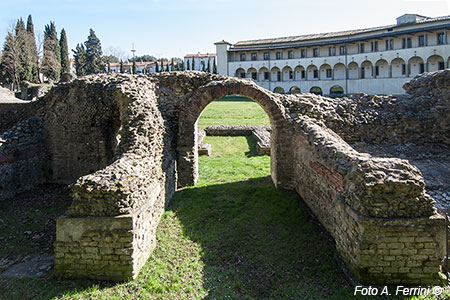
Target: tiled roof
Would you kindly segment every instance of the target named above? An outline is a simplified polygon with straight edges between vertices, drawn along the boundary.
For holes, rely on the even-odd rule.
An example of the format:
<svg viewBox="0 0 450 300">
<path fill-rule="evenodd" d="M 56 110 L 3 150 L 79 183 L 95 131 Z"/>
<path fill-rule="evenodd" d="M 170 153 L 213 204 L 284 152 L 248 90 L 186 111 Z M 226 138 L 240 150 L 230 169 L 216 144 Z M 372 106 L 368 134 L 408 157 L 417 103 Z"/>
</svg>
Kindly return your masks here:
<svg viewBox="0 0 450 300">
<path fill-rule="evenodd" d="M 270 44 L 287 43 L 291 43 L 307 41 L 319 39 L 323 39 L 341 37 L 351 36 L 359 34 L 381 31 L 390 28 L 394 28 L 399 26 L 395 25 L 387 25 L 383 26 L 370 28 L 351 30 L 337 32 L 323 33 L 294 36 L 275 38 L 242 41 L 236 42 L 233 46 L 237 48 L 251 46 L 258 46 Z M 443 16 L 441 17 L 420 19 L 419 18 L 415 24 L 420 24 L 433 22 L 445 20 L 450 20 L 450 16 Z"/>
<path fill-rule="evenodd" d="M 216 57 L 216 54 L 214 53 L 209 53 L 203 54 L 199 53 L 197 54 L 188 54 L 183 57 L 186 58 L 190 58 L 194 57 L 199 58 L 209 58 L 207 57 L 211 58 Z"/>
</svg>

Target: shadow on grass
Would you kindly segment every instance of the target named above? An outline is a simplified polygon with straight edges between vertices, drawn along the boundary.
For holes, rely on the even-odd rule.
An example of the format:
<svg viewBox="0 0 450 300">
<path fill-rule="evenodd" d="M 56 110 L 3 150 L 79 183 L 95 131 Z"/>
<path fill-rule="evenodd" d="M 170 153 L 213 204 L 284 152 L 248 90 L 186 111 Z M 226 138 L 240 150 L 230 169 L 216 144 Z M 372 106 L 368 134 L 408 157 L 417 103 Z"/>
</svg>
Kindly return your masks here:
<svg viewBox="0 0 450 300">
<path fill-rule="evenodd" d="M 250 136 L 245 136 L 246 139 L 250 150 L 245 152 L 246 157 L 252 157 L 261 156 L 257 153 L 256 146 L 256 141 L 254 137 Z"/>
<path fill-rule="evenodd" d="M 180 191 L 176 193 L 169 208 L 174 212 L 182 225 L 183 233 L 202 247 L 204 267 L 203 286 L 208 292 L 207 299 L 283 299 L 352 299 L 353 292 L 338 265 L 330 245 L 329 236 L 311 215 L 309 208 L 295 195 L 276 190 L 268 176 L 240 182 L 213 185 Z"/>
</svg>

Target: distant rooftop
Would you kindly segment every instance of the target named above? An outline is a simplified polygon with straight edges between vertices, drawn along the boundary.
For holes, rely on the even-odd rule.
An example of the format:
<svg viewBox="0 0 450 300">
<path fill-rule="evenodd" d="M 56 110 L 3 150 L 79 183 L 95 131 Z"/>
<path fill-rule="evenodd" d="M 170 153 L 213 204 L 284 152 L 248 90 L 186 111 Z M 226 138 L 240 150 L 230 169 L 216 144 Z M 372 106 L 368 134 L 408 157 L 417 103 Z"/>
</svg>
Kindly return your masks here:
<svg viewBox="0 0 450 300">
<path fill-rule="evenodd" d="M 262 46 L 270 44 L 281 44 L 311 41 L 319 39 L 325 39 L 341 37 L 351 37 L 359 34 L 375 32 L 413 24 L 418 24 L 429 23 L 447 20 L 450 20 L 450 15 L 432 18 L 414 14 L 406 14 L 397 18 L 397 24 L 361 29 L 343 31 L 326 33 L 309 34 L 305 35 L 263 39 L 242 41 L 233 44 L 233 47 L 238 48 L 253 47 Z"/>
<path fill-rule="evenodd" d="M 200 58 L 212 58 L 216 57 L 216 54 L 214 53 L 207 53 L 205 54 L 199 53 L 195 54 L 188 54 L 183 57 L 186 58 L 193 58 L 191 57 Z"/>
</svg>

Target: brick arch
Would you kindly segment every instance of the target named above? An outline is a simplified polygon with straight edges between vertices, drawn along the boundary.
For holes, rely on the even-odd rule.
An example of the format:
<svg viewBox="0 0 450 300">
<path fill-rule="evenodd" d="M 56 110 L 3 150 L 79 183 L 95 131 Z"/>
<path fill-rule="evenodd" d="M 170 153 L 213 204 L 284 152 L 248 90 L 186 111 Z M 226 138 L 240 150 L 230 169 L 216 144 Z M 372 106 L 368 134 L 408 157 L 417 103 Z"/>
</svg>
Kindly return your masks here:
<svg viewBox="0 0 450 300">
<path fill-rule="evenodd" d="M 250 98 L 261 106 L 268 116 L 270 121 L 272 130 L 271 141 L 271 176 L 274 183 L 277 187 L 289 189 L 292 188 L 291 180 L 293 171 L 290 165 L 292 153 L 289 150 L 291 141 L 290 137 L 292 133 L 293 128 L 287 120 L 280 100 L 272 93 L 258 86 L 252 82 L 244 80 L 230 79 L 219 81 L 213 81 L 206 85 L 202 86 L 192 93 L 186 96 L 183 103 L 180 108 L 177 147 L 177 156 L 178 186 L 181 187 L 195 185 L 198 178 L 198 164 L 197 141 L 198 132 L 197 127 L 197 122 L 202 112 L 208 104 L 215 100 L 228 95 L 240 95 Z"/>
</svg>

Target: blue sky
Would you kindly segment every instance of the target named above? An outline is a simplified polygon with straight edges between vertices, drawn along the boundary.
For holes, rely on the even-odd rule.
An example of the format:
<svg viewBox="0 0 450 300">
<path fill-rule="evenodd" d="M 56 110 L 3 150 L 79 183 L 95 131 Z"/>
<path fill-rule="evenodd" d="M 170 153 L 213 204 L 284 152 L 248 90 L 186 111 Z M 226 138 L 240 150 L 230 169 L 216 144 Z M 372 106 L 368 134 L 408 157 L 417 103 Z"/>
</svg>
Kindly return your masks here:
<svg viewBox="0 0 450 300">
<path fill-rule="evenodd" d="M 50 21 L 54 21 L 59 32 L 64 27 L 68 35 L 69 49 L 74 49 L 77 43 L 85 41 L 90 28 L 94 29 L 101 41 L 105 52 L 118 52 L 130 57 L 133 42 L 137 51 L 136 55 L 150 54 L 159 57 L 182 57 L 187 53 L 208 52 L 215 52 L 214 42 L 224 39 L 232 43 L 243 40 L 296 35 L 380 26 L 395 23 L 395 18 L 405 13 L 416 13 L 431 17 L 449 15 L 450 0 L 378 0 L 374 1 L 354 0 L 193 0 L 136 0 L 132 1 L 106 0 L 12 0 L 0 0 L 0 37 L 2 41 L 12 23 L 20 17 L 27 19 L 28 13 L 32 15 L 36 31 L 43 31 L 44 26 Z"/>
</svg>

